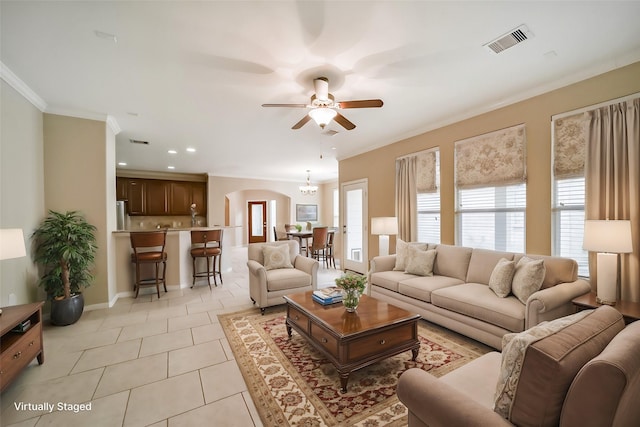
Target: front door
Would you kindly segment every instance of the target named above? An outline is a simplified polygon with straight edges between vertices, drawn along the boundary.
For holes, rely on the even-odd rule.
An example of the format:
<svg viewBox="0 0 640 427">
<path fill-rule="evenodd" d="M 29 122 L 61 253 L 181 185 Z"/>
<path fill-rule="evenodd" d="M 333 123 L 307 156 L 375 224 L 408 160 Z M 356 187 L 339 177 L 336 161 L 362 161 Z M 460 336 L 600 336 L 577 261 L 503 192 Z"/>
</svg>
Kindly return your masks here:
<svg viewBox="0 0 640 427">
<path fill-rule="evenodd" d="M 266 201 L 260 201 L 258 202 L 248 202 L 248 228 L 249 232 L 248 239 L 248 243 L 253 243 L 266 242 L 267 238 L 266 206 Z"/>
<path fill-rule="evenodd" d="M 343 245 L 343 270 L 350 270 L 364 274 L 368 272 L 368 230 L 367 193 L 368 183 L 366 179 L 342 184 L 342 201 L 341 205 L 342 209 Z"/>
</svg>

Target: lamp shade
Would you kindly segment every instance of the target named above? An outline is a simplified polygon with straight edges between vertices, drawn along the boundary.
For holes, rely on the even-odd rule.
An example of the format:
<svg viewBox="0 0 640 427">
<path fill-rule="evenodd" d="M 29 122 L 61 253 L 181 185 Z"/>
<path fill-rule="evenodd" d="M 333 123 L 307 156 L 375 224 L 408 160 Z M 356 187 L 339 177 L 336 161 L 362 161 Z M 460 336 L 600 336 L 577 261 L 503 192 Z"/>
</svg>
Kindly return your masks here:
<svg viewBox="0 0 640 427">
<path fill-rule="evenodd" d="M 24 238 L 22 229 L 0 229 L 0 260 L 17 258 L 26 256 L 26 252 Z"/>
<path fill-rule="evenodd" d="M 396 235 L 398 232 L 397 217 L 375 217 L 371 219 L 371 233 L 375 235 Z"/>
<path fill-rule="evenodd" d="M 631 222 L 628 220 L 585 220 L 584 232 L 583 249 L 590 251 L 614 253 L 629 253 L 633 251 L 631 229 Z"/>
<path fill-rule="evenodd" d="M 308 115 L 322 128 L 323 128 L 337 115 L 336 111 L 330 108 L 320 107 L 321 108 L 316 108 L 309 111 Z"/>
</svg>

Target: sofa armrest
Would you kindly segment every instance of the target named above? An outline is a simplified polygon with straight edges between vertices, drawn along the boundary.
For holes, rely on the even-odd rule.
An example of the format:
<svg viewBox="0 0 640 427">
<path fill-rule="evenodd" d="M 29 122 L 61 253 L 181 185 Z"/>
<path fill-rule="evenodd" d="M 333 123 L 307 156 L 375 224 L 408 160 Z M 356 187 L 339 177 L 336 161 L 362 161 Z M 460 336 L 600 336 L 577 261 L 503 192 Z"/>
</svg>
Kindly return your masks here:
<svg viewBox="0 0 640 427">
<path fill-rule="evenodd" d="M 370 263 L 370 269 L 369 274 L 383 271 L 391 271 L 395 266 L 396 254 L 389 255 L 377 256 L 372 259 Z"/>
<path fill-rule="evenodd" d="M 406 406 L 411 414 L 430 427 L 469 426 L 473 427 L 498 426 L 513 426 L 492 410 L 481 405 L 451 386 L 440 381 L 429 373 L 417 368 L 413 368 L 406 371 L 400 376 L 397 388 L 397 395 L 401 402 Z"/>
<path fill-rule="evenodd" d="M 569 282 L 561 283 L 555 286 L 538 291 L 531 295 L 527 301 L 526 306 L 526 310 L 525 329 L 532 327 L 547 319 L 542 315 L 554 310 L 571 304 L 571 300 L 577 297 L 590 292 L 591 288 L 590 284 L 584 279 L 579 279 L 573 282 Z"/>
<path fill-rule="evenodd" d="M 313 290 L 317 290 L 317 272 L 319 268 L 319 262 L 312 258 L 304 256 L 297 255 L 294 260 L 293 264 L 295 268 L 308 274 L 312 276 L 312 286 Z"/>
</svg>

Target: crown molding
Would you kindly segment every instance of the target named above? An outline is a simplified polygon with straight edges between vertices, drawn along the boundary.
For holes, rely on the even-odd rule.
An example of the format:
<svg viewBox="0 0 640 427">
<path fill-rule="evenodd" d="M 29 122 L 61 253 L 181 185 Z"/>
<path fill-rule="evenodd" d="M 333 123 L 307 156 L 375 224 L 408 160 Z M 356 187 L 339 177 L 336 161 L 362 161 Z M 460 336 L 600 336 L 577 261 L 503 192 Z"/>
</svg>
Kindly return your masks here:
<svg viewBox="0 0 640 427">
<path fill-rule="evenodd" d="M 114 116 L 101 113 L 97 113 L 88 111 L 80 110 L 68 109 L 60 107 L 48 107 L 45 112 L 45 113 L 91 120 L 106 122 L 112 132 L 116 135 L 122 131 Z"/>
<path fill-rule="evenodd" d="M 108 115 L 106 121 L 107 124 L 110 128 L 114 135 L 118 135 L 121 131 L 121 129 L 115 117 Z"/>
<path fill-rule="evenodd" d="M 47 103 L 39 96 L 23 81 L 12 72 L 5 64 L 0 61 L 0 77 L 15 90 L 42 112 L 44 112 L 47 108 Z"/>
</svg>

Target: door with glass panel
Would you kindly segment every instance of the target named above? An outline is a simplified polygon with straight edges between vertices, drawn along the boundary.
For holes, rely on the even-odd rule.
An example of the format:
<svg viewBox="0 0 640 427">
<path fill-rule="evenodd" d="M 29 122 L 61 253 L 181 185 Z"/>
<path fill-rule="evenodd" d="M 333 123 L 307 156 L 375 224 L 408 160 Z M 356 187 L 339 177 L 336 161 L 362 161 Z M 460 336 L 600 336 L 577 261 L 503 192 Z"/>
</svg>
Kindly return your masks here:
<svg viewBox="0 0 640 427">
<path fill-rule="evenodd" d="M 360 180 L 342 184 L 341 188 L 342 200 L 341 206 L 342 210 L 342 222 L 343 244 L 342 265 L 344 270 L 350 270 L 365 274 L 368 270 L 368 233 L 367 192 L 368 184 L 367 180 Z"/>
<path fill-rule="evenodd" d="M 266 206 L 266 201 L 252 201 L 248 203 L 248 228 L 249 232 L 248 237 L 248 242 L 251 243 L 266 242 L 267 238 Z"/>
</svg>

